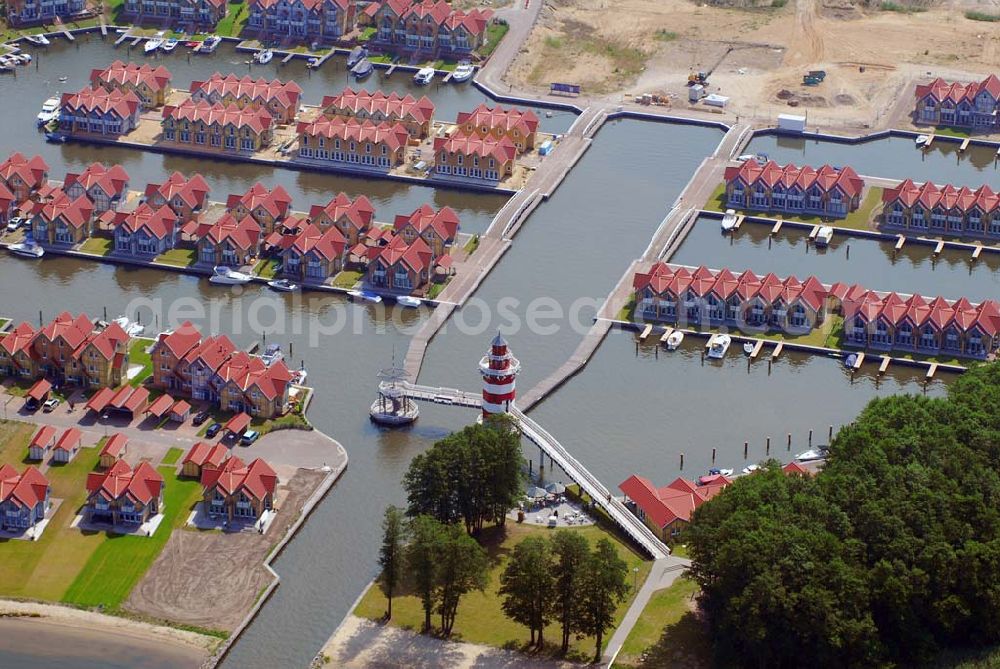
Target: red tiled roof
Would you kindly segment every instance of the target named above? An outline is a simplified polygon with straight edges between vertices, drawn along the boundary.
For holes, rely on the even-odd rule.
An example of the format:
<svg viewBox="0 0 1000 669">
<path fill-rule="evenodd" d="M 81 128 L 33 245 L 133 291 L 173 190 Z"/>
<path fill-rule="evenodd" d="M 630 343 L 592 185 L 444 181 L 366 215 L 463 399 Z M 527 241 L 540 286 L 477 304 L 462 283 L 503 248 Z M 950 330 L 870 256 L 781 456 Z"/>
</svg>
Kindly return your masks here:
<svg viewBox="0 0 1000 669">
<path fill-rule="evenodd" d="M 992 74 L 982 81 L 965 84 L 954 82 L 947 82 L 940 77 L 927 84 L 915 86 L 915 98 L 922 99 L 929 96 L 940 102 L 948 100 L 956 104 L 963 102 L 974 103 L 976 96 L 982 91 L 988 92 L 995 101 L 1000 99 L 1000 79 L 996 74 Z"/>
<path fill-rule="evenodd" d="M 173 405 L 170 410 L 170 414 L 174 416 L 183 416 L 187 414 L 191 409 L 191 405 L 187 401 L 183 400 L 178 400 Z"/>
<path fill-rule="evenodd" d="M 108 438 L 100 453 L 100 456 L 106 456 L 119 457 L 126 449 L 129 439 L 124 433 L 116 432 Z"/>
<path fill-rule="evenodd" d="M 291 0 L 291 4 L 294 6 L 296 2 L 300 2 L 307 12 L 319 12 L 327 1 L 335 5 L 342 11 L 347 11 L 350 5 L 350 0 Z M 249 7 L 257 6 L 263 9 L 267 9 L 279 4 L 281 0 L 250 0 Z"/>
<path fill-rule="evenodd" d="M 216 96 L 223 97 L 230 95 L 237 99 L 245 99 L 251 101 L 257 101 L 262 104 L 269 104 L 275 100 L 284 107 L 293 107 L 297 109 L 302 90 L 295 81 L 283 82 L 277 79 L 268 82 L 265 78 L 253 79 L 249 76 L 238 77 L 234 74 L 223 75 L 216 71 L 210 78 L 204 81 L 192 81 L 190 88 L 190 94 L 200 93 L 209 96 Z"/>
<path fill-rule="evenodd" d="M 296 236 L 288 249 L 296 255 L 304 255 L 311 252 L 316 253 L 328 260 L 332 260 L 341 256 L 346 248 L 347 241 L 341 232 L 335 227 L 330 227 L 325 233 L 313 224 L 309 224 L 301 233 Z"/>
<path fill-rule="evenodd" d="M 394 228 L 397 233 L 409 225 L 413 226 L 417 233 L 421 235 L 428 229 L 432 229 L 438 237 L 447 242 L 453 240 L 458 231 L 459 225 L 459 217 L 451 207 L 446 206 L 437 211 L 428 204 L 424 204 L 409 215 L 397 215 L 394 224 Z"/>
<path fill-rule="evenodd" d="M 182 358 L 199 344 L 201 339 L 201 335 L 197 328 L 189 321 L 185 321 L 181 326 L 172 331 L 162 333 L 158 336 L 157 345 L 163 345 L 178 359 Z"/>
<path fill-rule="evenodd" d="M 201 468 L 207 467 L 216 468 L 220 467 L 229 451 L 225 446 L 220 443 L 213 444 L 208 442 L 200 441 L 193 446 L 189 450 L 181 464 L 193 463 Z"/>
<path fill-rule="evenodd" d="M 82 439 L 82 432 L 74 426 L 64 431 L 54 446 L 54 450 L 69 451 L 80 447 Z"/>
<path fill-rule="evenodd" d="M 11 464 L 2 464 L 0 468 L 0 502 L 13 502 L 16 506 L 32 508 L 46 499 L 49 488 L 49 481 L 35 466 L 28 466 L 23 473 L 19 474 Z"/>
<path fill-rule="evenodd" d="M 292 199 L 285 189 L 280 185 L 270 190 L 258 182 L 242 195 L 231 194 L 227 199 L 226 207 L 229 212 L 240 205 L 252 213 L 261 207 L 275 218 L 281 218 L 287 215 Z"/>
<path fill-rule="evenodd" d="M 122 196 L 126 191 L 129 180 L 129 175 L 121 165 L 116 164 L 108 168 L 100 162 L 90 164 L 81 174 L 68 173 L 64 179 L 63 190 L 67 189 L 74 184 L 79 183 L 88 193 L 92 187 L 97 186 L 110 197 Z"/>
<path fill-rule="evenodd" d="M 533 111 L 511 108 L 506 110 L 500 105 L 493 108 L 489 107 L 484 103 L 482 103 L 470 112 L 458 112 L 456 123 L 460 125 L 470 123 L 478 127 L 486 127 L 492 130 L 498 128 L 506 132 L 516 128 L 524 135 L 529 135 L 536 132 L 540 121 Z"/>
<path fill-rule="evenodd" d="M 22 322 L 15 327 L 0 338 L 0 347 L 12 356 L 19 351 L 27 349 L 34 340 L 37 333 L 33 326 L 26 322 Z"/>
<path fill-rule="evenodd" d="M 214 225 L 206 226 L 204 230 L 200 231 L 202 238 L 206 238 L 215 246 L 227 241 L 231 242 L 235 247 L 245 251 L 254 247 L 259 243 L 261 235 L 261 229 L 259 224 L 249 216 L 238 222 L 231 214 L 224 214 Z"/>
<path fill-rule="evenodd" d="M 818 169 L 806 166 L 800 168 L 792 164 L 780 165 L 772 160 L 761 166 L 756 160 L 746 160 L 741 165 L 726 168 L 724 178 L 727 183 L 737 179 L 750 186 L 760 181 L 769 187 L 779 184 L 788 189 L 796 187 L 804 191 L 816 184 L 823 193 L 838 187 L 850 198 L 860 194 L 864 187 L 864 182 L 851 167 L 835 168 L 829 165 L 824 165 Z"/>
<path fill-rule="evenodd" d="M 336 112 L 349 111 L 354 115 L 361 113 L 368 116 L 379 115 L 387 120 L 404 119 L 419 123 L 425 123 L 432 120 L 436 105 L 425 95 L 418 100 L 409 94 L 401 96 L 394 91 L 387 95 L 380 90 L 373 93 L 363 90 L 355 91 L 349 86 L 336 96 L 325 96 L 320 104 L 325 113 L 332 108 Z"/>
<path fill-rule="evenodd" d="M 86 486 L 90 494 L 101 493 L 112 499 L 121 499 L 124 495 L 145 505 L 160 495 L 164 482 L 163 477 L 147 462 L 142 462 L 133 471 L 125 461 L 119 460 L 106 472 L 92 472 L 88 474 Z"/>
<path fill-rule="evenodd" d="M 125 344 L 132 338 L 116 323 L 111 323 L 99 332 L 90 332 L 86 338 L 71 354 L 77 360 L 88 346 L 92 346 L 107 360 L 112 360 L 119 350 Z"/>
<path fill-rule="evenodd" d="M 263 460 L 258 458 L 252 461 L 248 467 L 240 458 L 233 456 L 224 462 L 220 469 L 203 469 L 201 479 L 201 484 L 206 490 L 217 486 L 227 494 L 233 494 L 239 491 L 245 491 L 253 498 L 260 500 L 275 492 L 278 482 L 277 473 Z"/>
<path fill-rule="evenodd" d="M 434 142 L 434 150 L 435 154 L 443 151 L 468 156 L 474 155 L 483 158 L 493 157 L 501 164 L 515 160 L 516 154 L 516 147 L 510 138 L 505 136 L 498 140 L 492 137 L 480 138 L 474 135 L 466 136 L 462 131 L 456 131 L 449 137 L 435 137 Z"/>
<path fill-rule="evenodd" d="M 131 116 L 137 112 L 141 105 L 141 101 L 135 93 L 118 89 L 111 91 L 101 88 L 86 87 L 78 92 L 63 94 L 60 103 L 61 108 L 75 113 L 80 112 L 91 113 L 95 111 L 104 114 L 112 113 L 123 119 Z"/>
<path fill-rule="evenodd" d="M 224 430 L 236 433 L 240 433 L 249 427 L 251 420 L 250 415 L 244 412 L 242 412 L 231 417 L 224 426 Z"/>
<path fill-rule="evenodd" d="M 276 362 L 269 366 L 265 364 L 259 357 L 250 355 L 242 351 L 238 351 L 227 357 L 216 371 L 224 382 L 235 384 L 241 391 L 245 392 L 256 386 L 268 400 L 272 400 L 284 394 L 285 388 L 291 380 L 292 375 L 283 361 Z"/>
<path fill-rule="evenodd" d="M 28 447 L 42 447 L 46 448 L 51 444 L 56 432 L 56 428 L 49 425 L 43 425 L 33 437 Z"/>
<path fill-rule="evenodd" d="M 797 462 L 793 461 L 786 464 L 782 467 L 782 471 L 787 474 L 792 474 L 811 475 L 810 471 Z"/>
<path fill-rule="evenodd" d="M 49 167 L 42 157 L 37 155 L 29 159 L 19 152 L 15 152 L 0 164 L 0 177 L 6 184 L 12 177 L 17 176 L 33 190 L 44 186 Z"/>
<path fill-rule="evenodd" d="M 90 79 L 94 88 L 103 82 L 116 84 L 137 86 L 144 83 L 154 92 L 159 92 L 168 87 L 171 79 L 171 73 L 162 65 L 154 68 L 147 64 L 126 63 L 116 59 L 111 65 L 104 69 L 95 69 L 91 71 Z"/>
<path fill-rule="evenodd" d="M 407 244 L 402 237 L 396 235 L 388 245 L 382 248 L 375 259 L 390 267 L 401 261 L 415 272 L 420 272 L 429 268 L 433 258 L 433 252 L 423 239 L 417 237 L 412 244 Z"/>
<path fill-rule="evenodd" d="M 429 0 L 422 2 L 412 2 L 408 0 L 383 0 L 382 4 L 375 3 L 376 9 L 372 11 L 372 15 L 382 7 L 387 7 L 396 15 L 406 20 L 412 17 L 419 19 L 429 17 L 436 26 L 443 26 L 451 30 L 461 27 L 473 35 L 479 35 L 483 33 L 493 15 L 493 10 L 475 8 L 469 11 L 453 10 L 450 4 L 442 0 L 435 1 Z"/>
<path fill-rule="evenodd" d="M 39 203 L 34 211 L 44 220 L 50 222 L 60 219 L 68 225 L 78 229 L 88 224 L 94 211 L 94 205 L 86 195 L 81 195 L 75 199 L 72 199 L 61 190 L 54 199 L 47 203 Z"/>
<path fill-rule="evenodd" d="M 677 520 L 689 522 L 692 512 L 711 496 L 713 496 L 729 483 L 712 486 L 699 487 L 689 481 L 679 478 L 666 486 L 657 490 L 648 479 L 633 474 L 619 485 L 619 489 L 637 505 L 656 526 L 662 528 Z"/>
<path fill-rule="evenodd" d="M 83 313 L 74 318 L 70 312 L 62 312 L 40 330 L 38 335 L 50 341 L 54 341 L 60 337 L 74 350 L 84 342 L 93 329 L 90 319 Z"/>
<path fill-rule="evenodd" d="M 34 400 L 39 401 L 52 389 L 52 384 L 48 380 L 43 378 L 35 382 L 29 389 L 26 394 L 27 397 Z"/>
<path fill-rule="evenodd" d="M 949 184 L 941 187 L 929 182 L 918 185 L 908 178 L 894 188 L 888 188 L 883 191 L 882 202 L 888 205 L 898 201 L 904 206 L 908 208 L 920 203 L 924 209 L 933 209 L 939 207 L 945 211 L 956 210 L 962 214 L 978 208 L 984 214 L 993 212 L 1000 208 L 1000 196 L 985 184 L 974 190 L 964 186 L 959 188 Z"/>
<path fill-rule="evenodd" d="M 147 407 L 146 412 L 154 417 L 159 418 L 166 414 L 174 404 L 174 400 L 169 394 L 162 394 Z"/>
<path fill-rule="evenodd" d="M 135 413 L 145 406 L 149 396 L 149 390 L 144 387 L 138 387 L 132 392 L 124 403 L 123 408 L 133 413 Z"/>
<path fill-rule="evenodd" d="M 235 344 L 225 335 L 206 337 L 200 344 L 185 355 L 183 359 L 191 364 L 201 361 L 207 367 L 215 372 L 228 356 L 236 350 Z"/>
<path fill-rule="evenodd" d="M 172 209 L 167 204 L 155 209 L 148 204 L 144 203 L 131 212 L 109 210 L 102 215 L 101 221 L 113 228 L 122 227 L 130 233 L 135 233 L 141 231 L 156 239 L 163 239 L 173 232 L 179 219 Z"/>
<path fill-rule="evenodd" d="M 314 205 L 310 208 L 309 219 L 314 220 L 324 213 L 331 221 L 338 221 L 344 218 L 355 228 L 360 231 L 369 228 L 373 222 L 375 210 L 369 199 L 365 195 L 360 195 L 353 200 L 341 191 L 325 205 Z"/>
<path fill-rule="evenodd" d="M 187 206 L 194 208 L 203 207 L 210 191 L 210 187 L 201 175 L 196 173 L 189 179 L 179 172 L 175 172 L 162 184 L 149 184 L 144 194 L 149 197 L 157 193 L 167 201 L 172 202 L 176 196 L 181 199 Z"/>
<path fill-rule="evenodd" d="M 239 130 L 246 127 L 259 134 L 271 127 L 274 118 L 264 109 L 247 107 L 241 108 L 234 104 L 228 105 L 221 103 L 212 104 L 204 100 L 195 101 L 188 99 L 176 106 L 172 105 L 164 106 L 162 114 L 164 119 L 171 118 L 193 122 L 202 122 L 209 126 L 216 125 L 224 126 L 233 125 Z"/>
<path fill-rule="evenodd" d="M 362 122 L 352 118 L 338 117 L 322 117 L 310 122 L 300 122 L 297 126 L 297 133 L 313 137 L 319 136 L 332 139 L 351 140 L 361 143 L 368 142 L 375 144 L 385 144 L 391 151 L 406 146 L 409 139 L 409 134 L 405 127 L 399 123 L 384 122 L 377 124 L 367 120 Z"/>
<path fill-rule="evenodd" d="M 100 413 L 106 408 L 116 393 L 112 388 L 104 387 L 97 391 L 88 401 L 85 405 L 86 409 Z"/>
</svg>

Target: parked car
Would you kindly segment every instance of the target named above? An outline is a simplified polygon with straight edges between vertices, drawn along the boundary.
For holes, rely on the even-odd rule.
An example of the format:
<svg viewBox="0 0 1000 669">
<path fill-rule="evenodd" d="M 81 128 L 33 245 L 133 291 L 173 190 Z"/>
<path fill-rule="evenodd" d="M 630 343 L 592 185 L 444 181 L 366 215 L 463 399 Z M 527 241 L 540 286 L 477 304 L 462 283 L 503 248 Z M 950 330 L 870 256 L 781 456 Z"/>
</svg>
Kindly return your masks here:
<svg viewBox="0 0 1000 669">
<path fill-rule="evenodd" d="M 37 411 L 40 406 L 40 402 L 33 398 L 28 398 L 25 403 L 25 408 L 29 411 L 33 411 L 31 412 Z"/>
<path fill-rule="evenodd" d="M 24 222 L 25 219 L 21 217 L 12 217 L 9 221 L 6 228 L 8 232 L 13 232 L 19 229 Z"/>
<path fill-rule="evenodd" d="M 201 411 L 194 416 L 193 421 L 193 425 L 199 426 L 206 422 L 210 417 L 210 413 L 207 411 Z"/>
<path fill-rule="evenodd" d="M 219 423 L 216 422 L 209 426 L 209 427 L 205 434 L 206 438 L 213 438 L 221 431 L 223 426 Z"/>
<path fill-rule="evenodd" d="M 253 444 L 260 436 L 259 432 L 252 430 L 247 430 L 243 435 L 240 440 L 241 445 L 246 446 Z"/>
<path fill-rule="evenodd" d="M 44 402 L 43 407 L 43 412 L 47 413 L 52 412 L 55 408 L 59 406 L 60 400 L 56 398 L 50 398 Z"/>
</svg>

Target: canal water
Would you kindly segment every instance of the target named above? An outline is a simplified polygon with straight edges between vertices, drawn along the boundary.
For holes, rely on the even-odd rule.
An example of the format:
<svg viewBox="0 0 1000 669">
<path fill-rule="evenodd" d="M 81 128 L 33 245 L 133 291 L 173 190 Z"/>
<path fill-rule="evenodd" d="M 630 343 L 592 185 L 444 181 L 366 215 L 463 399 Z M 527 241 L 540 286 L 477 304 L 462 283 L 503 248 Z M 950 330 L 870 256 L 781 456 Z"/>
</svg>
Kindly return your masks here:
<svg viewBox="0 0 1000 669">
<path fill-rule="evenodd" d="M 760 275 L 773 272 L 782 278 L 791 274 L 803 279 L 811 274 L 828 284 L 836 282 L 857 283 L 874 290 L 921 294 L 932 297 L 940 295 L 950 299 L 965 297 L 974 302 L 990 299 L 1000 299 L 1000 254 L 983 253 L 977 261 L 971 262 L 971 253 L 947 249 L 935 260 L 932 246 L 912 243 L 894 255 L 894 243 L 867 238 L 836 235 L 827 249 L 819 249 L 808 243 L 808 230 L 784 226 L 778 235 L 770 237 L 770 226 L 745 223 L 731 236 L 722 235 L 718 219 L 700 218 L 670 262 L 687 265 L 707 265 L 714 269 L 728 268 L 737 273 L 749 269 Z"/>
<path fill-rule="evenodd" d="M 827 140 L 778 135 L 755 136 L 746 149 L 747 153 L 766 153 L 768 157 L 782 164 L 792 162 L 801 165 L 821 165 L 850 166 L 861 175 L 900 179 L 910 178 L 918 182 L 930 180 L 940 184 L 951 183 L 957 186 L 977 187 L 984 184 L 996 185 L 998 175 L 995 148 L 983 146 L 970 146 L 965 153 L 959 153 L 959 143 L 935 140 L 930 149 L 923 151 L 917 149 L 912 138 L 902 137 L 880 138 L 854 144 Z"/>
</svg>

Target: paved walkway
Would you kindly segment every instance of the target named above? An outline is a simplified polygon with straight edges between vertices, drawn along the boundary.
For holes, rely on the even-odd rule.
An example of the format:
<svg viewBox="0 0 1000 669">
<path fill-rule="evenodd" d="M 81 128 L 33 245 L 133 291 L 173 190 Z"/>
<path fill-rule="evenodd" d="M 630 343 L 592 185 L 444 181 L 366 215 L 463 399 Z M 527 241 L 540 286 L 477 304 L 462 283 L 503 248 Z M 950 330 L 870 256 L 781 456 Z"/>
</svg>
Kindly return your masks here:
<svg viewBox="0 0 1000 669">
<path fill-rule="evenodd" d="M 612 636 L 606 647 L 604 659 L 611 665 L 621 649 L 635 624 L 643 612 L 650 598 L 654 592 L 669 587 L 690 565 L 690 560 L 671 556 L 655 561 L 649 574 L 626 613 L 621 623 Z"/>
</svg>

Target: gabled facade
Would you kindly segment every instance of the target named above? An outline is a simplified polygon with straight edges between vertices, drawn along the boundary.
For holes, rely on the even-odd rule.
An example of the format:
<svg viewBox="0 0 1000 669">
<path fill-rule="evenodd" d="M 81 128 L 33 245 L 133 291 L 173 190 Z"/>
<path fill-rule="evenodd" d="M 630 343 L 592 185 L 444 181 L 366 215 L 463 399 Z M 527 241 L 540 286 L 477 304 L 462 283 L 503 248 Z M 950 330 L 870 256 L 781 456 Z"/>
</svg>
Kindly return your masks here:
<svg viewBox="0 0 1000 669">
<path fill-rule="evenodd" d="M 369 264 L 366 279 L 370 286 L 406 293 L 419 289 L 430 281 L 434 260 L 434 253 L 423 239 L 417 237 L 412 243 L 408 243 L 401 237 L 396 235 L 388 245 L 381 249 Z"/>
<path fill-rule="evenodd" d="M 163 502 L 164 479 L 148 462 L 142 462 L 133 470 L 124 460 L 118 460 L 107 472 L 90 472 L 87 479 L 87 491 L 86 512 L 91 522 L 101 522 L 125 526 L 142 524 L 160 512 Z"/>
<path fill-rule="evenodd" d="M 436 177 L 451 180 L 481 183 L 485 185 L 496 186 L 501 180 L 512 176 L 517 150 L 513 142 L 506 135 L 498 140 L 492 137 L 481 139 L 475 135 L 467 136 L 460 129 L 448 137 L 436 137 L 433 142 L 435 159 L 434 172 Z"/>
<path fill-rule="evenodd" d="M 51 489 L 47 478 L 35 466 L 29 466 L 20 474 L 11 464 L 2 464 L 0 468 L 0 529 L 9 532 L 21 532 L 33 527 L 43 520 L 51 505 L 50 497 Z"/>
<path fill-rule="evenodd" d="M 183 224 L 196 218 L 206 205 L 210 191 L 209 185 L 201 175 L 196 173 L 189 178 L 179 172 L 175 172 L 162 184 L 148 184 L 145 193 L 146 200 L 149 205 L 157 209 L 165 205 L 170 207 L 178 217 Z"/>
<path fill-rule="evenodd" d="M 274 231 L 275 225 L 280 221 L 287 217 L 290 212 L 292 198 L 280 184 L 270 190 L 258 182 L 242 195 L 231 194 L 227 199 L 226 208 L 228 213 L 235 219 L 241 221 L 249 217 L 256 222 L 264 234 L 269 234 Z"/>
<path fill-rule="evenodd" d="M 52 458 L 55 463 L 68 463 L 76 456 L 82 446 L 82 432 L 76 428 L 70 428 L 65 430 L 56 442 L 52 449 Z"/>
<path fill-rule="evenodd" d="M 94 205 L 85 194 L 74 198 L 60 191 L 49 203 L 37 203 L 31 222 L 32 235 L 35 241 L 41 244 L 69 246 L 78 244 L 89 238 L 93 230 Z"/>
<path fill-rule="evenodd" d="M 460 112 L 457 117 L 456 124 L 465 136 L 499 140 L 506 137 L 512 141 L 519 154 L 533 150 L 536 142 L 539 120 L 532 110 L 523 111 L 512 107 L 506 110 L 500 105 L 492 108 L 483 103 L 470 112 Z"/>
<path fill-rule="evenodd" d="M 239 351 L 228 356 L 218 368 L 213 382 L 216 386 L 220 405 L 225 410 L 235 413 L 243 412 L 252 416 L 266 419 L 282 415 L 287 411 L 292 374 L 283 361 L 277 361 L 270 365 L 266 365 L 261 358 Z"/>
<path fill-rule="evenodd" d="M 100 214 L 106 211 L 116 209 L 126 197 L 129 189 L 129 175 L 121 165 L 115 164 L 109 168 L 100 163 L 96 162 L 89 165 L 82 173 L 67 173 L 63 185 L 63 190 L 72 200 L 84 195 L 93 203 L 95 214 Z"/>
<path fill-rule="evenodd" d="M 172 75 L 164 66 L 153 67 L 148 64 L 126 63 L 116 59 L 108 68 L 92 70 L 90 80 L 93 89 L 102 88 L 110 92 L 117 90 L 134 93 L 140 100 L 143 109 L 153 109 L 164 105 L 171 90 L 170 84 Z"/>
<path fill-rule="evenodd" d="M 658 489 L 649 480 L 637 475 L 633 475 L 619 485 L 619 489 L 626 495 L 626 503 L 637 516 L 663 541 L 668 541 L 677 536 L 690 521 L 693 513 L 700 505 L 730 485 L 730 480 L 721 476 L 708 485 L 699 485 L 679 477 L 666 486 Z"/>
<path fill-rule="evenodd" d="M 409 0 L 385 0 L 367 5 L 364 11 L 365 18 L 377 30 L 371 42 L 382 49 L 412 54 L 466 57 L 486 44 L 488 26 L 493 16 L 492 10 L 475 8 L 469 11 L 454 9 L 444 0 L 417 2 Z"/>
<path fill-rule="evenodd" d="M 249 14 L 246 29 L 255 32 L 262 41 L 269 42 L 330 44 L 338 41 L 353 28 L 355 5 L 348 0 L 250 0 L 248 7 Z"/>
<path fill-rule="evenodd" d="M 395 233 L 403 238 L 407 244 L 411 244 L 418 238 L 423 240 L 431 249 L 435 257 L 443 255 L 448 247 L 454 243 L 456 235 L 459 229 L 459 217 L 452 208 L 446 206 L 437 211 L 428 204 L 424 204 L 409 215 L 397 215 L 394 224 Z"/>
<path fill-rule="evenodd" d="M 230 456 L 219 469 L 205 469 L 200 476 L 203 489 L 203 511 L 213 518 L 221 517 L 230 522 L 234 521 L 255 522 L 266 512 L 274 509 L 274 499 L 279 480 L 276 473 L 264 460 L 257 458 L 247 465 L 238 457 Z"/>
<path fill-rule="evenodd" d="M 272 142 L 274 119 L 265 109 L 241 108 L 235 105 L 212 104 L 204 100 L 198 101 L 189 99 L 176 106 L 165 105 L 162 114 L 162 140 L 210 151 L 252 153 L 260 150 Z"/>
<path fill-rule="evenodd" d="M 148 204 L 144 203 L 131 212 L 107 212 L 100 220 L 113 230 L 114 242 L 114 253 L 141 259 L 149 259 L 175 247 L 180 221 L 172 209 L 165 205 L 155 209 Z"/>
<path fill-rule="evenodd" d="M 425 138 L 430 135 L 435 107 L 432 101 L 426 96 L 422 96 L 419 100 L 408 94 L 401 96 L 394 91 L 387 95 L 381 91 L 371 93 L 366 90 L 355 91 L 349 87 L 336 96 L 325 96 L 321 103 L 322 114 L 327 117 L 341 117 L 355 119 L 361 122 L 370 121 L 376 124 L 387 123 L 401 123 L 412 137 Z"/>
<path fill-rule="evenodd" d="M 409 140 L 409 133 L 403 124 L 385 122 L 378 124 L 372 122 L 340 117 L 322 117 L 310 122 L 300 122 L 296 128 L 299 137 L 297 155 L 299 160 L 380 172 L 385 172 L 404 163 L 406 145 Z"/>
<path fill-rule="evenodd" d="M 135 23 L 139 24 L 146 23 L 169 24 L 190 33 L 213 29 L 216 25 L 227 13 L 227 0 L 124 0 L 121 11 Z"/>
<path fill-rule="evenodd" d="M 833 218 L 843 218 L 860 206 L 864 182 L 851 167 L 835 168 L 827 164 L 817 169 L 789 164 L 783 166 L 771 161 L 763 165 L 754 160 L 746 160 L 739 166 L 725 168 L 725 192 L 726 206 L 744 210 L 801 215 L 816 215 Z"/>
<path fill-rule="evenodd" d="M 218 443 L 213 444 L 208 442 L 200 441 L 189 449 L 182 462 L 181 475 L 200 479 L 204 471 L 221 468 L 229 452 L 225 445 Z"/>
<path fill-rule="evenodd" d="M 338 228 L 330 226 L 324 233 L 315 224 L 309 224 L 295 237 L 293 242 L 282 252 L 282 272 L 285 277 L 306 283 L 322 283 L 342 270 L 348 242 Z"/>
<path fill-rule="evenodd" d="M 120 89 L 108 90 L 102 87 L 94 88 L 87 87 L 76 93 L 63 94 L 60 105 L 59 125 L 62 132 L 73 135 L 119 136 L 131 132 L 138 124 L 142 108 L 141 100 L 134 92 Z"/>
<path fill-rule="evenodd" d="M 32 346 L 37 331 L 30 323 L 21 322 L 0 337 L 0 375 L 17 378 L 32 379 L 38 376 L 38 371 L 37 355 Z"/>
<path fill-rule="evenodd" d="M 57 431 L 54 427 L 47 425 L 43 425 L 33 436 L 29 444 L 28 460 L 42 461 L 50 455 L 56 442 Z"/>
<path fill-rule="evenodd" d="M 908 179 L 894 188 L 886 188 L 882 194 L 883 210 L 881 222 L 884 229 L 916 234 L 980 239 L 992 241 L 1000 240 L 1000 196 L 986 184 L 974 190 L 967 187 L 956 187 L 952 185 L 937 186 L 929 181 L 919 185 Z"/>
<path fill-rule="evenodd" d="M 61 0 L 57 2 L 45 2 L 41 0 L 6 0 L 6 17 L 11 26 L 16 28 L 35 25 L 54 23 L 57 18 L 66 23 L 85 16 L 90 13 L 86 0 Z"/>
<path fill-rule="evenodd" d="M 362 194 L 353 200 L 342 191 L 324 205 L 312 205 L 309 214 L 309 221 L 324 232 L 331 227 L 337 228 L 350 246 L 356 245 L 371 228 L 374 218 L 375 210 L 369 199 Z"/>
<path fill-rule="evenodd" d="M 947 82 L 939 77 L 927 85 L 918 85 L 915 90 L 915 101 L 914 122 L 920 124 L 938 125 L 970 129 L 985 132 L 993 131 L 1000 126 L 1000 79 L 995 73 L 980 82 L 964 83 Z"/>
<path fill-rule="evenodd" d="M 212 105 L 219 104 L 245 109 L 264 109 L 280 124 L 288 124 L 293 122 L 298 111 L 302 90 L 294 81 L 284 82 L 279 80 L 253 79 L 249 76 L 237 77 L 234 73 L 224 76 L 217 72 L 205 81 L 192 81 L 190 89 L 191 99 L 197 102 L 203 101 Z"/>
<path fill-rule="evenodd" d="M 16 151 L 0 164 L 0 183 L 14 196 L 16 205 L 27 202 L 40 190 L 48 185 L 49 167 L 42 157 L 37 155 L 30 159 Z"/>
<path fill-rule="evenodd" d="M 249 215 L 238 221 L 230 214 L 225 214 L 215 224 L 204 226 L 204 230 L 198 233 L 197 252 L 198 263 L 238 267 L 250 264 L 252 258 L 259 256 L 262 237 L 262 231 L 257 222 Z"/>
</svg>

